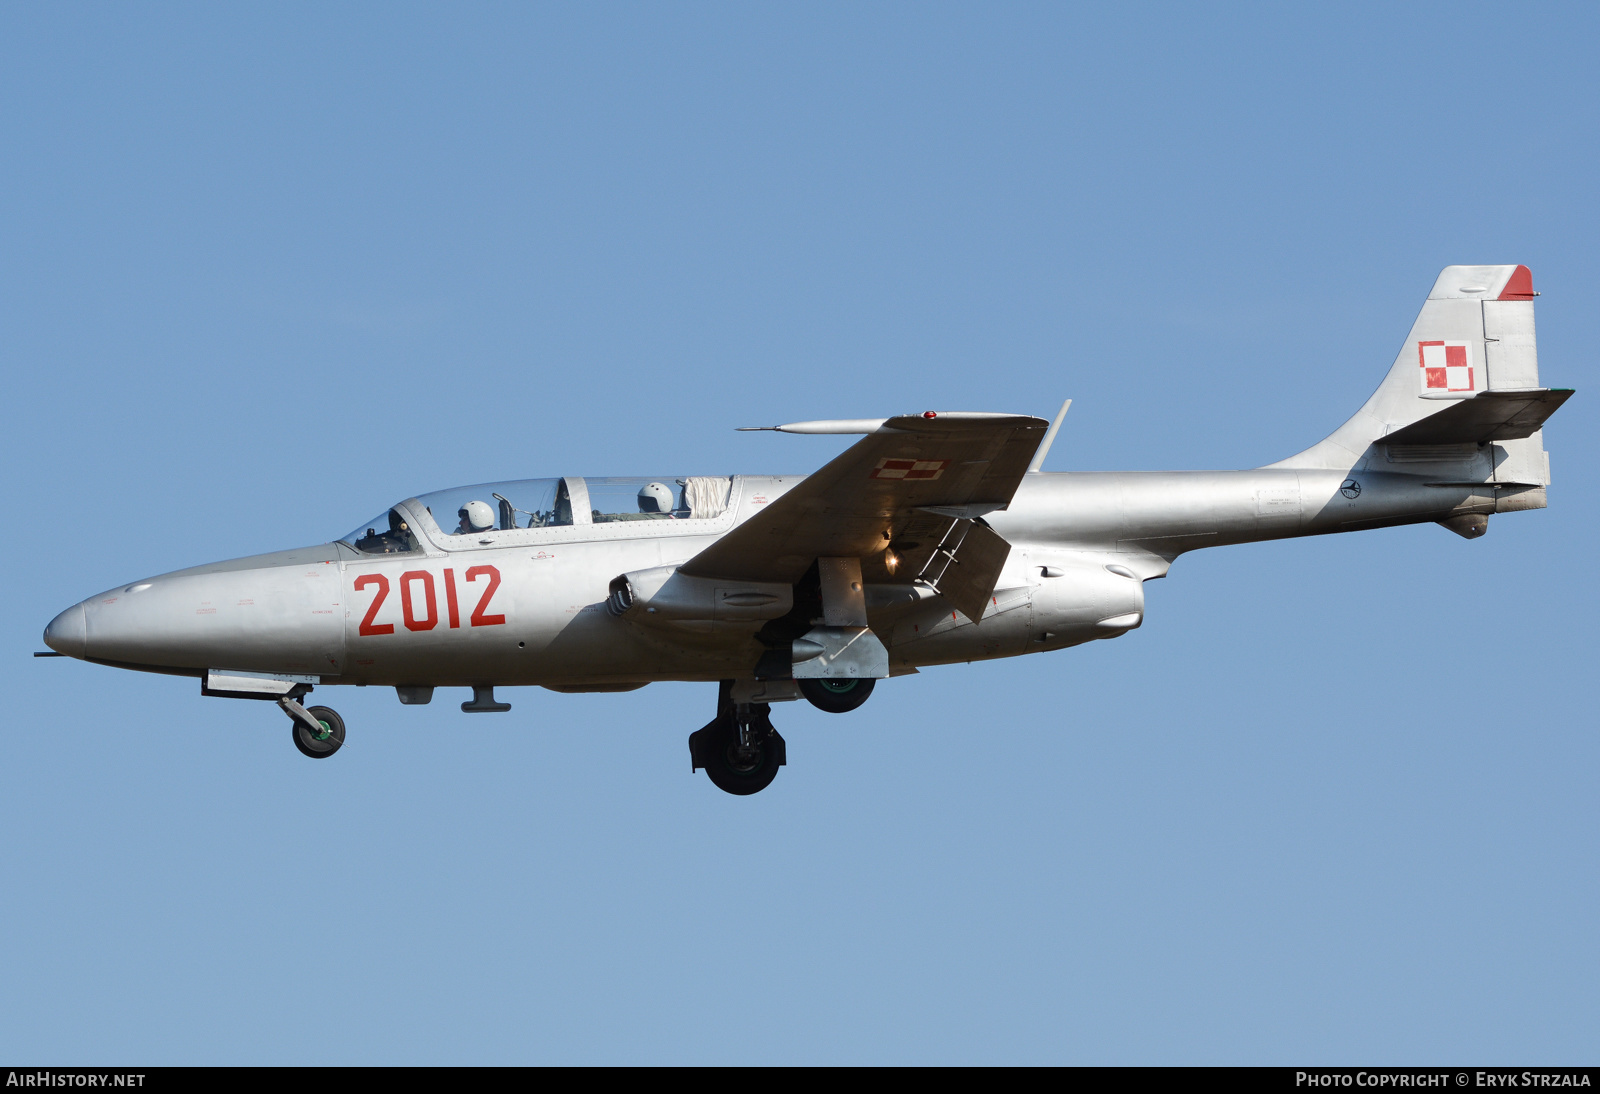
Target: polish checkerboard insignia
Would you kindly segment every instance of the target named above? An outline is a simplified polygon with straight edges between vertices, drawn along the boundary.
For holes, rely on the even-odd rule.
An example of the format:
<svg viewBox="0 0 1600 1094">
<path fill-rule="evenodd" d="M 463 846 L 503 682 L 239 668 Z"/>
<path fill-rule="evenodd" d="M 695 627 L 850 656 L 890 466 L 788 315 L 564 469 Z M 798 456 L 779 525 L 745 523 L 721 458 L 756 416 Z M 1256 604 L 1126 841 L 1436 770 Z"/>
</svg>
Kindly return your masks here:
<svg viewBox="0 0 1600 1094">
<path fill-rule="evenodd" d="M 870 478 L 898 480 L 931 480 L 938 479 L 949 464 L 949 460 L 921 460 L 886 458 L 879 461 L 876 467 L 871 473 Z"/>
<path fill-rule="evenodd" d="M 1418 344 L 1421 373 L 1421 389 L 1424 394 L 1438 392 L 1475 392 L 1475 375 L 1470 342 L 1425 341 Z"/>
</svg>

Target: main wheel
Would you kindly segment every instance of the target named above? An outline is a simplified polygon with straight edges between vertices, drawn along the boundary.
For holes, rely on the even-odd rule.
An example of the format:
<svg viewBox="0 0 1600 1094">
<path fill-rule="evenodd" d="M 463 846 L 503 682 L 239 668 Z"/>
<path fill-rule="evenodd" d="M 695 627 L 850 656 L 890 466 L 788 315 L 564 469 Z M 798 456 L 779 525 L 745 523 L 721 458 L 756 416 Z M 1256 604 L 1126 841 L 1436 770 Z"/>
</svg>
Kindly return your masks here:
<svg viewBox="0 0 1600 1094">
<path fill-rule="evenodd" d="M 297 720 L 293 722 L 293 739 L 298 750 L 308 757 L 325 758 L 338 751 L 345 739 L 345 726 L 340 716 L 330 708 L 322 706 L 309 707 L 307 712 L 321 724 L 322 731 L 314 735 L 310 729 Z"/>
<path fill-rule="evenodd" d="M 691 737 L 691 751 L 714 785 L 728 793 L 742 796 L 756 793 L 769 786 L 786 759 L 784 741 L 764 715 L 757 718 L 750 726 L 751 745 L 749 749 L 740 748 L 738 728 L 731 715 L 720 718 Z"/>
<path fill-rule="evenodd" d="M 829 713 L 847 713 L 860 707 L 871 695 L 876 681 L 871 678 L 839 679 L 820 678 L 816 679 L 802 679 L 797 681 L 802 695 L 815 707 Z"/>
</svg>

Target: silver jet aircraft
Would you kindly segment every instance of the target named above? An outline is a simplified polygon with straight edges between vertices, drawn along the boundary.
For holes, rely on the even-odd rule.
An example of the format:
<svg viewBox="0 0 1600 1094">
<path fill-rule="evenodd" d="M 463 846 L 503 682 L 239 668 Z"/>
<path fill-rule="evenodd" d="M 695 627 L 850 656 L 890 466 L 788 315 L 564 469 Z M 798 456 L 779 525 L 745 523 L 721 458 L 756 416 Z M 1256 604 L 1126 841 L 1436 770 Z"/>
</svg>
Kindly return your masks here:
<svg viewBox="0 0 1600 1094">
<path fill-rule="evenodd" d="M 69 607 L 48 624 L 43 640 L 55 653 L 122 668 L 200 678 L 203 695 L 275 701 L 291 719 L 294 743 L 307 757 L 330 757 L 346 738 L 343 720 L 330 707 L 301 705 L 314 686 L 394 686 L 402 704 L 429 703 L 437 687 L 471 688 L 464 712 L 508 711 L 495 687 L 536 684 L 561 692 L 629 691 L 663 679 L 718 683 L 715 718 L 689 737 L 692 767 L 734 795 L 763 790 L 786 762 L 785 743 L 770 722 L 770 704 L 803 698 L 829 713 L 859 708 L 879 680 L 934 665 L 1051 651 L 1124 634 L 1144 622 L 1144 582 L 1165 576 L 1176 557 L 1196 548 L 1433 521 L 1468 539 L 1483 535 L 1490 515 L 1545 507 L 1549 470 L 1540 427 L 1572 392 L 1538 385 L 1531 275 L 1525 266 L 1450 266 L 1441 273 L 1386 378 L 1358 413 L 1321 443 L 1256 470 L 1048 474 L 1038 470 L 1061 418 L 931 411 L 882 419 L 800 423 L 769 428 L 794 433 L 858 433 L 866 436 L 811 476 L 545 478 L 463 487 L 407 498 L 333 543 L 200 566 L 122 585 Z"/>
</svg>

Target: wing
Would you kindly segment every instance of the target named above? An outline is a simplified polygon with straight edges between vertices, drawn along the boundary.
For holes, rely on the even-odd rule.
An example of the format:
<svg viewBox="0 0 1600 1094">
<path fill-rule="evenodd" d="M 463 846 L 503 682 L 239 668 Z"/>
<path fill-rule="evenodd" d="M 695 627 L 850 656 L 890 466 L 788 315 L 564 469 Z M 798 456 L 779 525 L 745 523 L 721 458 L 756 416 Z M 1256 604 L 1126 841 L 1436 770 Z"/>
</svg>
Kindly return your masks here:
<svg viewBox="0 0 1600 1094">
<path fill-rule="evenodd" d="M 1050 423 L 1034 417 L 992 414 L 942 415 L 933 418 L 909 416 L 886 419 L 882 426 L 679 568 L 689 576 L 796 583 L 819 557 L 860 557 L 865 581 L 912 580 L 956 522 L 1007 507 Z M 891 572 L 884 555 L 891 543 L 902 561 Z"/>
</svg>

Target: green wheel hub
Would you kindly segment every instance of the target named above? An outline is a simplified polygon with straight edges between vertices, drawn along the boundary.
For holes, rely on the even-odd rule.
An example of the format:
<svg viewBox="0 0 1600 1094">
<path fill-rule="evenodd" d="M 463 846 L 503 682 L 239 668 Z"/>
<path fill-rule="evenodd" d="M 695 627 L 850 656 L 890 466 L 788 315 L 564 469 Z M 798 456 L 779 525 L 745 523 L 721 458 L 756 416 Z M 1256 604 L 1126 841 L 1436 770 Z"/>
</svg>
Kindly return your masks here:
<svg viewBox="0 0 1600 1094">
<path fill-rule="evenodd" d="M 838 694 L 845 694 L 855 689 L 860 681 L 856 679 L 848 679 L 844 680 L 823 678 L 818 681 L 828 691 Z"/>
</svg>

